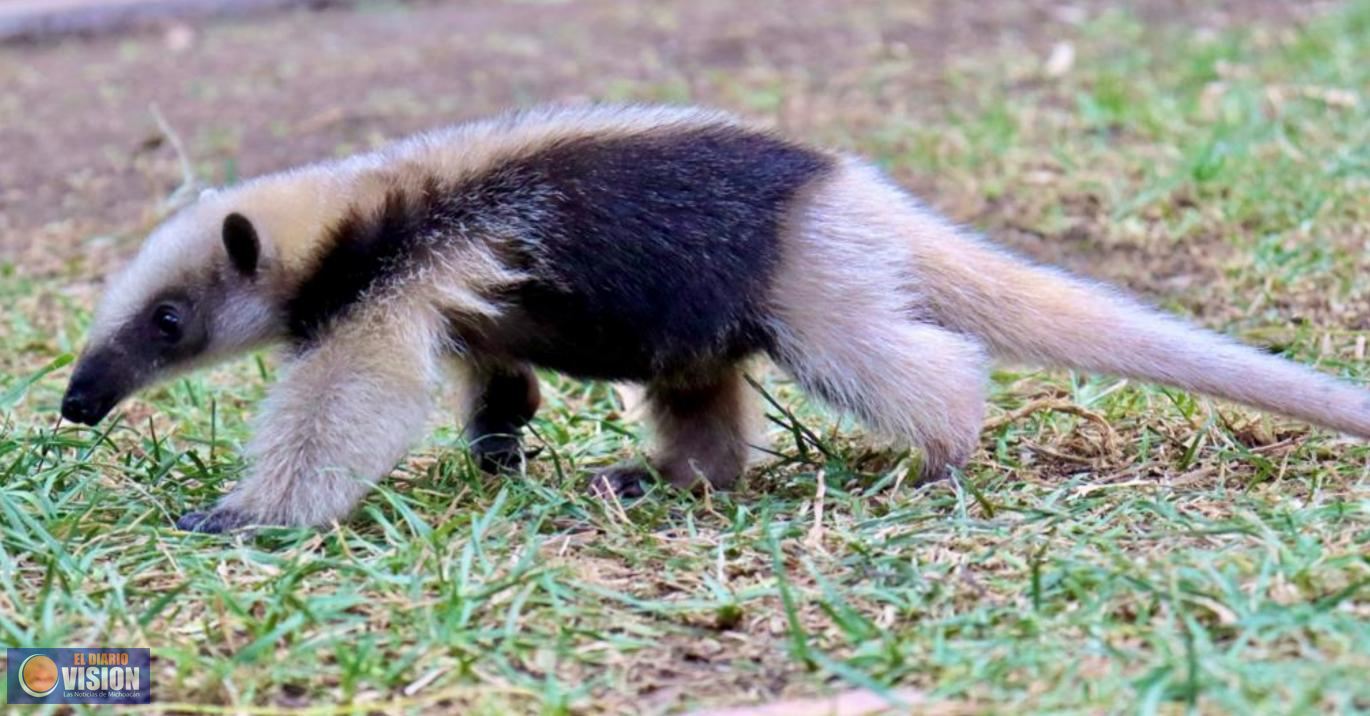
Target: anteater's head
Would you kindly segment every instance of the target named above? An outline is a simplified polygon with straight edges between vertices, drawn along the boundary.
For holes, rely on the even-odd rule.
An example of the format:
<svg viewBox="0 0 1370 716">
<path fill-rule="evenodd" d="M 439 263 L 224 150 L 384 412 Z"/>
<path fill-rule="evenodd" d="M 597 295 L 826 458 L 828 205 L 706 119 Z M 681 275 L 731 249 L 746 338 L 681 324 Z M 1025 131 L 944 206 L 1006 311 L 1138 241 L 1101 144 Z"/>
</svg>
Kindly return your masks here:
<svg viewBox="0 0 1370 716">
<path fill-rule="evenodd" d="M 64 419 L 93 426 L 129 394 L 160 379 L 240 353 L 269 341 L 282 333 L 281 303 L 273 298 L 275 256 L 269 244 L 270 234 L 234 192 L 205 195 L 154 230 L 130 265 L 112 280 L 97 310 L 88 341 L 78 361 L 60 408 Z"/>
</svg>

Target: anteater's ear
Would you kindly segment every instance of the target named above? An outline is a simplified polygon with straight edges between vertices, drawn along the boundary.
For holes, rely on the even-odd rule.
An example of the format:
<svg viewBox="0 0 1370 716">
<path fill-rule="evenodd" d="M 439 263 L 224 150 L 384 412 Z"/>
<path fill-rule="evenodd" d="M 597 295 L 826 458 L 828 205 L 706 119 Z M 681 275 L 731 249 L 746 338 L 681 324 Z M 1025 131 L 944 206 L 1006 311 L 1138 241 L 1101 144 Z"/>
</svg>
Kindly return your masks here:
<svg viewBox="0 0 1370 716">
<path fill-rule="evenodd" d="M 237 212 L 226 215 L 222 229 L 222 239 L 226 250 L 232 264 L 242 275 L 251 276 L 256 274 L 259 262 L 261 249 L 258 234 L 251 221 Z"/>
</svg>

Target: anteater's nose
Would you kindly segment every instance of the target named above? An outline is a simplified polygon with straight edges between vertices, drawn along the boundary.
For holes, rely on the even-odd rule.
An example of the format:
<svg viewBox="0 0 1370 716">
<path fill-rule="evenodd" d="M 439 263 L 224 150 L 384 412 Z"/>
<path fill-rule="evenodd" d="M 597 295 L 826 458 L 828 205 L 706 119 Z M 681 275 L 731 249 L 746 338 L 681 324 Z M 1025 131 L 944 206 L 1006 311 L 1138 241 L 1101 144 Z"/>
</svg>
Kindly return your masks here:
<svg viewBox="0 0 1370 716">
<path fill-rule="evenodd" d="M 127 370 L 121 370 L 121 363 L 107 351 L 89 351 L 80 358 L 66 389 L 61 406 L 61 413 L 64 419 L 93 427 L 104 418 L 124 396 L 131 392 L 130 386 L 136 387 L 136 382 L 128 377 Z"/>
<path fill-rule="evenodd" d="M 62 401 L 61 414 L 65 420 L 87 425 L 94 425 L 99 418 L 97 406 L 84 393 L 69 391 Z"/>
</svg>

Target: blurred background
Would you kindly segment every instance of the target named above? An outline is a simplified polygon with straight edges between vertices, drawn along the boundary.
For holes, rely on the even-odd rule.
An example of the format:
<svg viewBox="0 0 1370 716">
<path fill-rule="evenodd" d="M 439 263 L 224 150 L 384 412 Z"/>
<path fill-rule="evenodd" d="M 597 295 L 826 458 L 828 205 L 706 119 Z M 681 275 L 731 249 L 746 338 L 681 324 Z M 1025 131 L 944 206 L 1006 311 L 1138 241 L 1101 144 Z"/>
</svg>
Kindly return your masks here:
<svg viewBox="0 0 1370 716">
<path fill-rule="evenodd" d="M 967 151 L 954 126 L 969 114 L 974 131 L 997 133 L 1008 142 L 1015 123 L 1043 121 L 1029 114 L 1018 118 L 1017 99 L 1029 101 L 1028 113 L 1090 110 L 1120 117 L 1074 113 L 1080 130 L 1131 145 L 1130 103 L 1132 65 L 1180 32 L 1187 44 L 1210 44 L 1197 58 L 1210 81 L 1222 83 L 1221 32 L 1259 22 L 1273 32 L 1324 13 L 1338 2 L 1151 0 L 1007 0 L 967 3 L 927 0 L 746 2 L 695 0 L 641 3 L 598 0 L 428 1 L 212 0 L 8 0 L 0 3 L 0 84 L 0 249 L 30 265 L 53 257 L 54 244 L 94 234 L 122 234 L 143 227 L 181 177 L 178 159 L 149 109 L 154 104 L 181 138 L 198 177 L 219 184 L 301 162 L 354 153 L 411 131 L 531 103 L 618 100 L 686 102 L 721 106 L 776 125 L 799 137 L 877 154 L 895 173 L 960 219 L 976 221 L 998 211 L 981 187 L 939 186 L 938 166 L 907 154 L 953 155 Z M 1040 155 L 1027 179 L 1045 183 L 1056 159 Z M 1088 211 L 1094 198 L 1076 195 L 1068 212 Z M 950 122 L 953 133 L 929 137 L 919 130 Z M 1004 182 L 999 171 L 984 171 L 975 184 Z"/>
</svg>

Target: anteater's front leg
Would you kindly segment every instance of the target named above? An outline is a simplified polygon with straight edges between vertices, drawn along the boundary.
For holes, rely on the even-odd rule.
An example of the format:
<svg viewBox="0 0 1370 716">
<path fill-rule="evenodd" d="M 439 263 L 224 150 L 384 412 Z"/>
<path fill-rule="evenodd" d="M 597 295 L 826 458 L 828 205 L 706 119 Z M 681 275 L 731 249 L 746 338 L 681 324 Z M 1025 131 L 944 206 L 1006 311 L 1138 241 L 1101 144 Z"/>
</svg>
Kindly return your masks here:
<svg viewBox="0 0 1370 716">
<path fill-rule="evenodd" d="M 523 428 L 534 416 L 540 403 L 540 393 L 536 376 L 532 368 L 525 364 L 462 364 L 459 369 L 466 383 L 467 401 L 463 411 L 465 420 L 464 432 L 472 454 L 482 470 L 491 473 L 519 470 L 524 458 L 521 437 Z"/>
<path fill-rule="evenodd" d="M 437 377 L 432 335 L 393 316 L 387 321 L 355 321 L 341 326 L 286 367 L 279 382 L 273 388 L 249 449 L 249 475 L 210 511 L 186 514 L 177 527 L 202 532 L 219 532 L 249 524 L 292 525 L 320 525 L 345 517 L 370 488 L 395 466 L 424 427 Z"/>
</svg>

